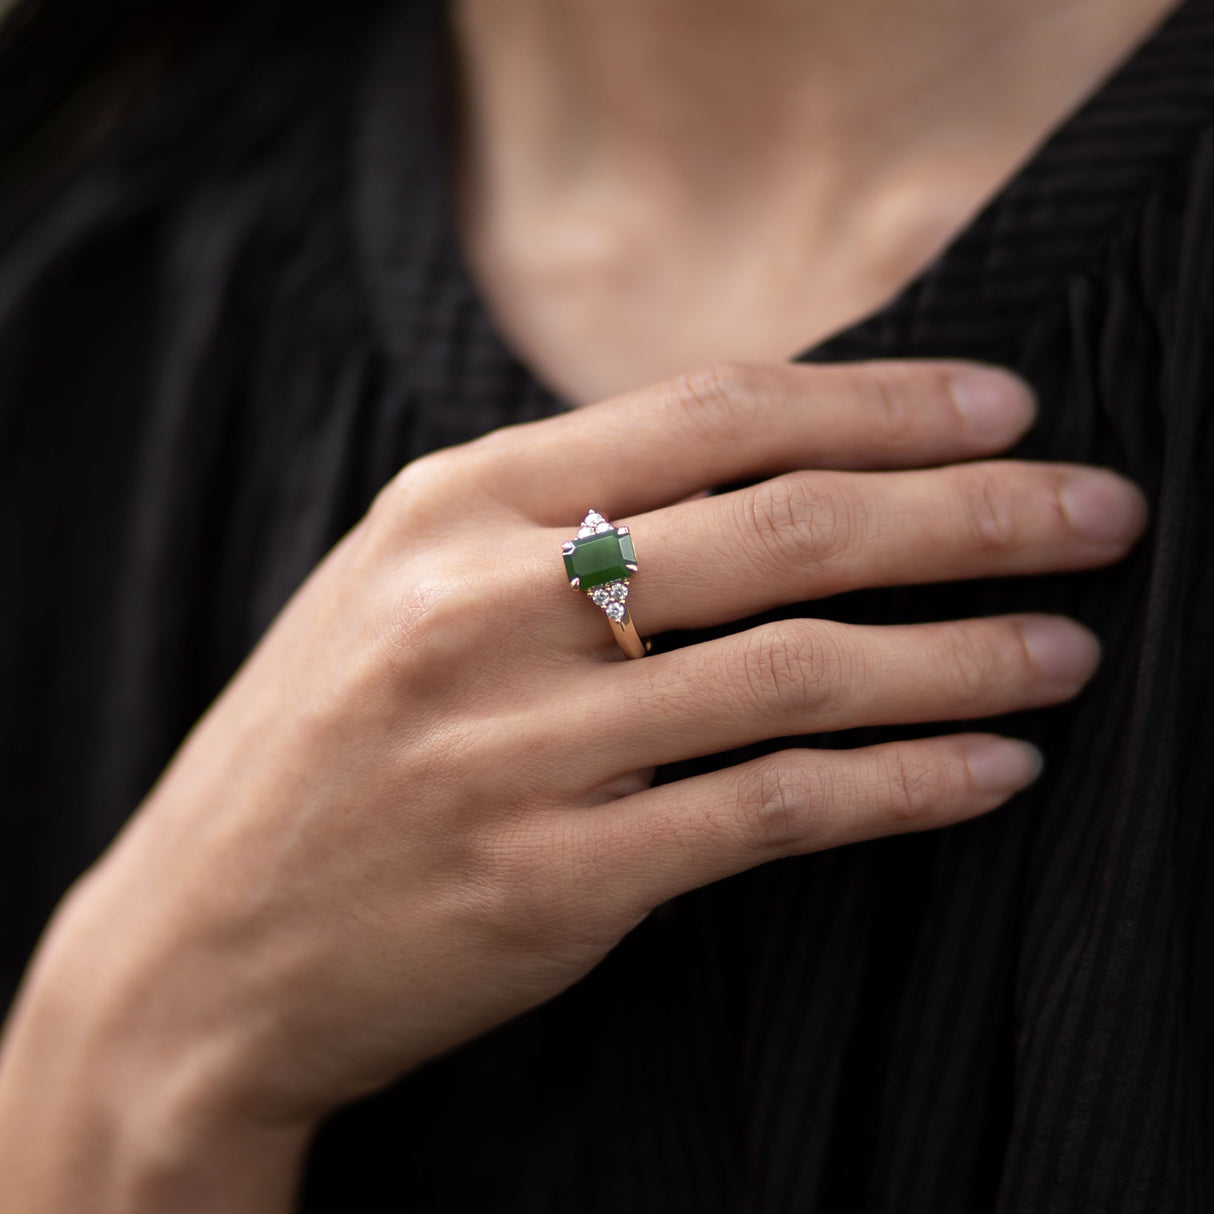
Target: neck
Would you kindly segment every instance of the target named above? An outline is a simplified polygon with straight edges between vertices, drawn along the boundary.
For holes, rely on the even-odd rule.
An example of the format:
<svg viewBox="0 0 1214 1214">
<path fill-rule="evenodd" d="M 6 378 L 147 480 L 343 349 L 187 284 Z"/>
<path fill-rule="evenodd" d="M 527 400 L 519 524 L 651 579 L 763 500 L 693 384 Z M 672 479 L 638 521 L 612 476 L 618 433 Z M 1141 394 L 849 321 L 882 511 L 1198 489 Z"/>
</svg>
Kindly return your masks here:
<svg viewBox="0 0 1214 1214">
<path fill-rule="evenodd" d="M 946 157 L 980 175 L 989 162 L 1006 166 L 1006 140 L 1026 130 L 1039 131 L 1075 103 L 1160 19 L 1173 0 L 861 0 L 454 0 L 454 25 L 463 75 L 463 157 L 478 164 L 483 181 L 493 183 L 503 212 L 542 198 L 582 199 L 626 216 L 629 198 L 728 216 L 764 197 L 763 184 L 778 178 L 816 215 Z"/>
<path fill-rule="evenodd" d="M 546 379 L 571 400 L 591 400 L 712 360 L 786 358 L 880 305 L 930 263 L 1071 110 L 1095 89 L 1176 0 L 609 0 L 452 0 L 455 67 L 454 195 L 464 251 L 502 332 Z"/>
</svg>

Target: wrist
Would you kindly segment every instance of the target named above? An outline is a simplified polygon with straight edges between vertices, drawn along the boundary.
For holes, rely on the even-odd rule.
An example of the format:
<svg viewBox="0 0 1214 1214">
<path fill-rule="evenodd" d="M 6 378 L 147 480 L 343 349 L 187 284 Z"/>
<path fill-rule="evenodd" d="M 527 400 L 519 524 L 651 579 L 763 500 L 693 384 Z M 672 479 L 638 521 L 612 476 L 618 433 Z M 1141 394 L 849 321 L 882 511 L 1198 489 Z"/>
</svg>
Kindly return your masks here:
<svg viewBox="0 0 1214 1214">
<path fill-rule="evenodd" d="M 0 1043 L 0 1174 L 5 1175 L 0 1213 L 46 1214 L 87 1209 L 98 1214 L 156 1211 L 244 1213 L 290 1210 L 303 1157 L 315 1126 L 307 1121 L 266 1121 L 246 1104 L 229 1035 L 218 1025 L 212 1035 L 194 1031 L 172 1036 L 156 1028 L 154 987 L 145 988 L 142 1009 L 121 993 L 123 983 L 101 984 L 88 965 L 70 965 L 77 945 L 52 928 L 22 991 Z"/>
</svg>

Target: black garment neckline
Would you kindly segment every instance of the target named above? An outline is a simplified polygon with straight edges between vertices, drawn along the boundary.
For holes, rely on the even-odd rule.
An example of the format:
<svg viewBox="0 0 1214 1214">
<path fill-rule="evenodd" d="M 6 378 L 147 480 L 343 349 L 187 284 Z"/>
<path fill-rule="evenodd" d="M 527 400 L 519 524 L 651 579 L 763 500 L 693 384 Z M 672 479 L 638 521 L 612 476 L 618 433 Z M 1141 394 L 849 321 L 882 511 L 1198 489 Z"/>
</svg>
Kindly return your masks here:
<svg viewBox="0 0 1214 1214">
<path fill-rule="evenodd" d="M 794 355 L 790 362 L 861 357 L 870 349 L 962 357 L 979 348 L 991 358 L 992 327 L 1010 362 L 1027 322 L 1059 279 L 1074 273 L 1159 180 L 1166 167 L 1191 147 L 1193 128 L 1214 118 L 1214 0 L 1183 0 L 1039 143 L 1022 164 L 927 266 L 875 311 Z M 497 358 L 540 390 L 549 412 L 562 412 L 570 405 L 539 381 L 501 335 L 464 258 L 454 223 L 454 210 L 444 152 L 450 121 L 450 45 L 444 0 L 424 0 L 391 10 L 375 37 L 358 140 L 360 173 L 355 182 L 356 229 L 371 306 L 386 348 L 406 380 L 434 382 L 427 341 L 427 294 L 441 281 L 445 292 L 456 292 L 484 331 Z M 916 334 L 948 332 L 949 349 L 916 348 Z M 1136 115 L 1131 138 L 1127 138 L 1125 113 Z"/>
</svg>

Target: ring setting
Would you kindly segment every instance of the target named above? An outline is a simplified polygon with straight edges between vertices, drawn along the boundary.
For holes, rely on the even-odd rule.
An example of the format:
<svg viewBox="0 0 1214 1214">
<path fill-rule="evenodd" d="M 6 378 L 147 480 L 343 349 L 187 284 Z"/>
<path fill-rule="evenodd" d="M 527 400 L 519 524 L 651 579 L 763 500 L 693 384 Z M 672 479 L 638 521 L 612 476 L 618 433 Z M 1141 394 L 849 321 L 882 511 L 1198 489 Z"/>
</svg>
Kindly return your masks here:
<svg viewBox="0 0 1214 1214">
<path fill-rule="evenodd" d="M 572 589 L 584 592 L 607 616 L 622 650 L 631 658 L 644 656 L 648 647 L 640 640 L 627 608 L 630 580 L 638 570 L 633 542 L 628 527 L 616 527 L 592 509 L 584 518 L 574 539 L 563 543 L 562 550 L 566 573 Z"/>
</svg>

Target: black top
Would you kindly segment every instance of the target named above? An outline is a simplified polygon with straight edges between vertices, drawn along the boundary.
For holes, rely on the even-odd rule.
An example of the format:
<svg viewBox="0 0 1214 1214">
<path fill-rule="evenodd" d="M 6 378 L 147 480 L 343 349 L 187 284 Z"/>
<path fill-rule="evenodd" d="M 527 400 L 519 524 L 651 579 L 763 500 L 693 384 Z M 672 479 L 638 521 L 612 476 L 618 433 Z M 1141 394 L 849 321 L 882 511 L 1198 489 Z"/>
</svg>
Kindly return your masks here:
<svg viewBox="0 0 1214 1214">
<path fill-rule="evenodd" d="M 1078 702 L 1007 722 L 1046 750 L 1046 775 L 1007 809 L 963 825 L 768 865 L 664 906 L 575 989 L 333 1119 L 318 1139 L 305 1188 L 308 1211 L 940 1214 L 1214 1210 L 1214 786 L 1211 532 L 1214 498 L 1214 2 L 1188 0 L 1041 149 L 947 252 L 887 308 L 803 357 L 965 356 L 1011 364 L 1039 388 L 1043 414 L 1022 453 L 1113 466 L 1143 484 L 1154 504 L 1154 527 L 1131 559 L 1106 572 L 856 594 L 802 610 L 871 621 L 947 618 L 1020 609 L 1065 611 L 1093 626 L 1107 646 L 1103 669 Z M 563 407 L 504 347 L 465 273 L 449 223 L 442 164 L 445 66 L 438 0 L 341 6 L 325 23 L 294 23 L 253 10 L 167 84 L 157 102 L 35 205 L 15 194 L 4 199 L 0 235 L 0 485 L 4 494 L 0 978 L 10 994 L 42 921 L 66 884 L 106 843 L 286 597 L 398 466 L 428 449 Z"/>
</svg>

